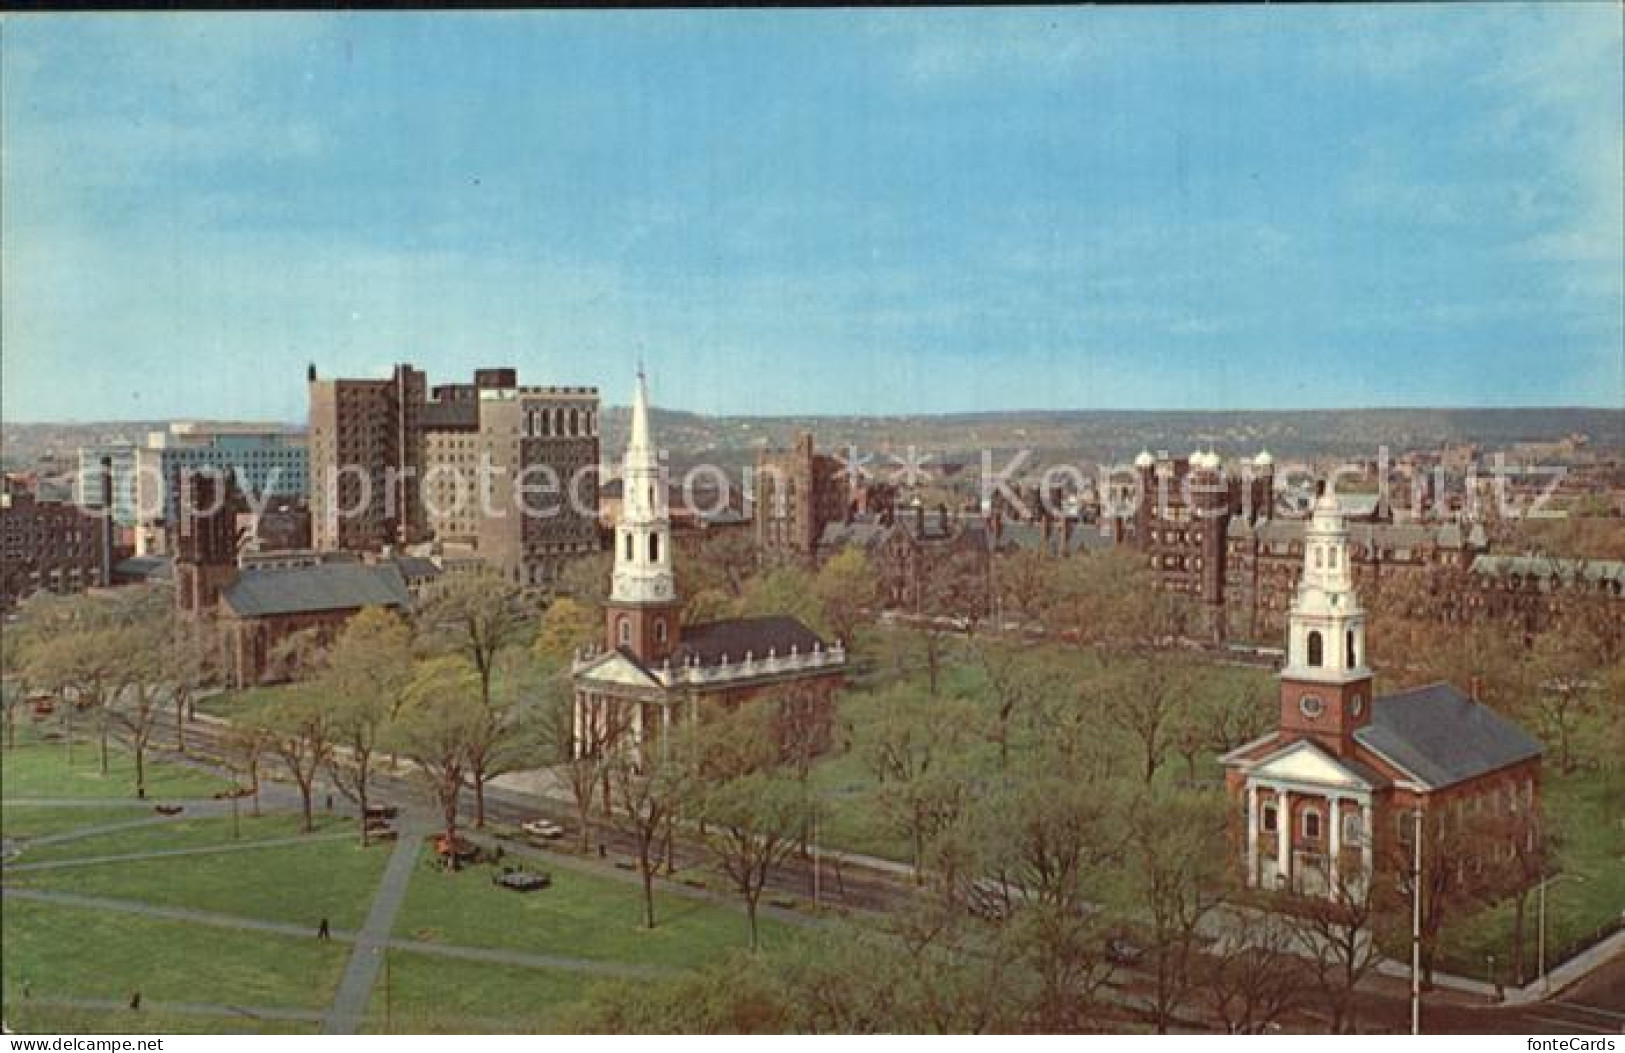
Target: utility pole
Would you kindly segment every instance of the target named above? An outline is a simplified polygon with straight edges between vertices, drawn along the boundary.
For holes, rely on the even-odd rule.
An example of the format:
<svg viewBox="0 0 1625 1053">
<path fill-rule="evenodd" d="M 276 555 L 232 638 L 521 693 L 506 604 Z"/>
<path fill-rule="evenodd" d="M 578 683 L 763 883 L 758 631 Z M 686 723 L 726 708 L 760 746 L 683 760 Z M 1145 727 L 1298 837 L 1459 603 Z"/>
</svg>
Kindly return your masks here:
<svg viewBox="0 0 1625 1053">
<path fill-rule="evenodd" d="M 1415 809 L 1413 813 L 1414 826 L 1413 837 L 1413 884 L 1411 994 L 1411 1022 L 1413 1035 L 1421 1035 L 1421 971 L 1422 863 L 1422 838 L 1423 826 L 1421 809 Z"/>
<path fill-rule="evenodd" d="M 1550 994 L 1550 985 L 1546 965 L 1546 887 L 1551 877 L 1543 875 L 1538 887 L 1538 948 L 1537 952 L 1539 977 L 1542 983 L 1544 993 Z"/>
</svg>

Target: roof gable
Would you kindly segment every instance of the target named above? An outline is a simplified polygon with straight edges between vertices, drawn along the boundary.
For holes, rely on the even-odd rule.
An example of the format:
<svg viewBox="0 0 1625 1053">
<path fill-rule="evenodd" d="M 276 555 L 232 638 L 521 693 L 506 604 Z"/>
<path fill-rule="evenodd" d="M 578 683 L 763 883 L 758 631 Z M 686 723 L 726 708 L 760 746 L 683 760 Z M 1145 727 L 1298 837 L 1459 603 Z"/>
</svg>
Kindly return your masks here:
<svg viewBox="0 0 1625 1053">
<path fill-rule="evenodd" d="M 577 673 L 577 678 L 604 684 L 635 687 L 662 686 L 649 670 L 625 652 L 617 650 L 608 652 Z"/>
<path fill-rule="evenodd" d="M 1350 789 L 1370 790 L 1375 785 L 1369 778 L 1333 756 L 1309 740 L 1299 740 L 1256 764 L 1250 772 L 1254 777 L 1317 786 L 1332 786 Z"/>
</svg>

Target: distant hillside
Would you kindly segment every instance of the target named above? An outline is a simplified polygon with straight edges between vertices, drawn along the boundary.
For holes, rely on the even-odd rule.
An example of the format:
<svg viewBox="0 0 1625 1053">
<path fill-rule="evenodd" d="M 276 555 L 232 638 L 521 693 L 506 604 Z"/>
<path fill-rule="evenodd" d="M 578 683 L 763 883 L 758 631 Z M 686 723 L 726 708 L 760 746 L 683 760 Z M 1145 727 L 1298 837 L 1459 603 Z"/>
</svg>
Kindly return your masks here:
<svg viewBox="0 0 1625 1053">
<path fill-rule="evenodd" d="M 950 457 L 1032 448 L 1036 456 L 1091 460 L 1128 459 L 1143 449 L 1186 453 L 1199 446 L 1230 454 L 1250 454 L 1266 448 L 1279 457 L 1302 458 L 1375 454 L 1382 444 L 1394 451 L 1437 448 L 1450 443 L 1478 443 L 1491 450 L 1526 441 L 1554 440 L 1575 433 L 1587 435 L 1595 448 L 1625 449 L 1625 411 L 1584 408 L 1522 408 L 1514 409 L 1387 409 L 1295 411 L 1019 411 L 899 417 L 706 417 L 685 413 L 656 413 L 654 423 L 663 443 L 680 462 L 712 454 L 729 463 L 762 446 L 786 446 L 800 430 L 812 431 L 820 448 L 833 449 L 853 443 L 862 451 L 900 450 L 912 445 Z M 627 412 L 618 406 L 605 411 L 606 449 L 615 450 L 624 442 Z"/>
<path fill-rule="evenodd" d="M 731 466 L 746 462 L 760 446 L 786 446 L 800 430 L 812 430 L 821 449 L 835 449 L 852 443 L 864 452 L 901 450 L 913 444 L 940 457 L 973 457 L 985 448 L 1001 454 L 1031 448 L 1038 459 L 1101 460 L 1130 458 L 1143 448 L 1181 453 L 1209 445 L 1226 454 L 1248 454 L 1264 448 L 1286 459 L 1375 454 L 1382 444 L 1396 452 L 1416 448 L 1433 449 L 1449 443 L 1478 443 L 1492 450 L 1525 441 L 1553 440 L 1575 433 L 1587 435 L 1595 448 L 1625 449 L 1625 411 L 1588 408 L 1518 408 L 1514 409 L 1385 409 L 1290 411 L 1012 411 L 888 417 L 710 417 L 687 412 L 655 410 L 654 424 L 661 441 L 679 465 L 705 461 Z M 163 421 L 56 424 L 6 424 L 0 431 L 0 451 L 8 468 L 30 468 L 45 459 L 70 459 L 79 446 L 121 437 L 136 439 L 165 425 Z M 627 409 L 612 406 L 605 411 L 605 450 L 613 455 L 625 442 Z"/>
</svg>

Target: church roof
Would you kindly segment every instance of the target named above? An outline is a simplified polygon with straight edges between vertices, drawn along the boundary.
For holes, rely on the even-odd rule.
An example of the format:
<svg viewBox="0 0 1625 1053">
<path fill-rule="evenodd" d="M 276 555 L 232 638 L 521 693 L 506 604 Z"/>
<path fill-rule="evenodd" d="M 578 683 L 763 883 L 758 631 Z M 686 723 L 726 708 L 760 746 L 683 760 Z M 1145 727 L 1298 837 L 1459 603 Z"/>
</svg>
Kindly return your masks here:
<svg viewBox="0 0 1625 1053">
<path fill-rule="evenodd" d="M 1358 742 L 1437 790 L 1541 755 L 1542 746 L 1524 730 L 1486 706 L 1478 703 L 1450 684 L 1440 683 L 1374 698 L 1370 724 L 1354 732 Z"/>
<path fill-rule="evenodd" d="M 673 666 L 691 657 L 706 665 L 716 664 L 726 657 L 729 662 L 742 661 L 748 652 L 756 659 L 764 659 L 771 652 L 781 657 L 789 655 L 793 647 L 798 653 L 807 654 L 824 646 L 824 641 L 795 617 L 781 615 L 727 619 L 682 627 L 680 643 L 673 656 Z"/>
<path fill-rule="evenodd" d="M 410 597 L 400 571 L 392 564 L 330 563 L 293 568 L 257 568 L 244 570 L 221 593 L 221 601 L 240 617 L 260 617 L 353 609 L 371 606 L 406 607 L 410 605 Z"/>
</svg>

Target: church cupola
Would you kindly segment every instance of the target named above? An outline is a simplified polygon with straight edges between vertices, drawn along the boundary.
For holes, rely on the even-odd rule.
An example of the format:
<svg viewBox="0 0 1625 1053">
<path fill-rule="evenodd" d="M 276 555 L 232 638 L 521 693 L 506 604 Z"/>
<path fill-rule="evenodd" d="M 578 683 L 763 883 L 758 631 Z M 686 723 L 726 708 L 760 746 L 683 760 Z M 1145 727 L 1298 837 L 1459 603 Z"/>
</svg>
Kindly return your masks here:
<svg viewBox="0 0 1625 1053">
<path fill-rule="evenodd" d="M 645 375 L 639 369 L 631 414 L 630 436 L 623 463 L 621 508 L 615 528 L 614 559 L 611 594 L 606 605 L 606 646 L 627 651 L 645 662 L 661 661 L 678 646 L 680 604 L 676 592 L 666 488 L 649 422 L 649 404 Z"/>
<path fill-rule="evenodd" d="M 1340 753 L 1349 748 L 1353 731 L 1370 720 L 1371 675 L 1365 650 L 1366 617 L 1354 588 L 1347 528 L 1336 496 L 1328 491 L 1317 498 L 1304 539 L 1304 565 L 1290 611 L 1287 662 L 1281 674 L 1281 729 L 1284 736 L 1314 738 Z"/>
</svg>

